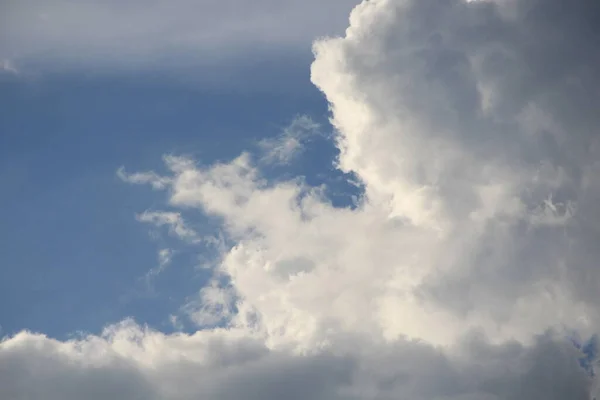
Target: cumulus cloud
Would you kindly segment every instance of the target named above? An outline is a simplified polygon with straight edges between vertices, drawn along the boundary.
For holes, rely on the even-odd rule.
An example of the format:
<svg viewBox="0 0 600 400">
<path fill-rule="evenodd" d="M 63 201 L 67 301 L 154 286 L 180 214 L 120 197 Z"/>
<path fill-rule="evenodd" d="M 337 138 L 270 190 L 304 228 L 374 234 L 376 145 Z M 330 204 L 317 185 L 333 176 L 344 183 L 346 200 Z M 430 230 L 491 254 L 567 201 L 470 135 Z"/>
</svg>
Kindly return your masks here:
<svg viewBox="0 0 600 400">
<path fill-rule="evenodd" d="M 109 327 L 100 335 L 62 342 L 31 333 L 24 332 L 0 344 L 0 397 L 13 400 L 35 399 L 56 400 L 85 398 L 90 400 L 111 398 L 130 399 L 161 399 L 188 400 L 201 398 L 212 399 L 324 399 L 396 399 L 401 394 L 404 398 L 421 400 L 434 399 L 454 400 L 497 399 L 526 400 L 533 398 L 587 400 L 590 380 L 574 360 L 574 348 L 547 335 L 539 336 L 531 347 L 525 347 L 515 342 L 498 347 L 491 346 L 479 338 L 473 338 L 457 347 L 451 356 L 427 344 L 400 340 L 388 345 L 347 349 L 343 352 L 324 351 L 317 354 L 297 355 L 284 350 L 269 350 L 260 339 L 234 330 L 201 331 L 192 335 L 180 334 L 166 335 L 126 322 Z"/>
<path fill-rule="evenodd" d="M 598 330 L 599 260 L 600 180 L 597 112 L 600 62 L 597 51 L 599 5 L 591 1 L 533 0 L 484 1 L 438 0 L 367 0 L 353 11 L 345 37 L 317 41 L 311 79 L 328 99 L 340 154 L 335 165 L 358 178 L 365 190 L 356 207 L 335 208 L 320 188 L 309 187 L 301 180 L 272 182 L 264 177 L 249 153 L 205 168 L 184 157 L 166 156 L 167 177 L 151 172 L 126 180 L 165 189 L 171 206 L 191 215 L 196 210 L 219 221 L 232 247 L 225 249 L 211 285 L 201 290 L 196 308 L 199 331 L 191 335 L 166 335 L 126 323 L 109 328 L 104 334 L 63 343 L 26 332 L 4 341 L 0 348 L 0 368 L 18 367 L 0 387 L 11 398 L 59 398 L 91 393 L 101 378 L 114 398 L 226 399 L 259 398 L 462 400 L 586 399 L 596 391 L 592 365 L 596 362 L 597 344 L 575 345 L 565 338 L 574 330 L 586 338 Z"/>
</svg>

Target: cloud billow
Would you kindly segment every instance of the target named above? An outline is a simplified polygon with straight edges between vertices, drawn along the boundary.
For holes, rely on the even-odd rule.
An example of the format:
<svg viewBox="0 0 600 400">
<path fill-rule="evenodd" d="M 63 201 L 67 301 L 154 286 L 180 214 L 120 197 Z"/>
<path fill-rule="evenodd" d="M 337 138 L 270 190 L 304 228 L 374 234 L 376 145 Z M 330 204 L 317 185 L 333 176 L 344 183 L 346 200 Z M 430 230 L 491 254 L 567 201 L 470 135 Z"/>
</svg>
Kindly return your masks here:
<svg viewBox="0 0 600 400">
<path fill-rule="evenodd" d="M 128 181 L 167 190 L 170 206 L 181 209 L 181 223 L 196 209 L 217 218 L 233 246 L 224 250 L 214 277 L 226 277 L 227 287 L 212 286 L 199 303 L 200 310 L 219 310 L 228 321 L 225 327 L 169 336 L 127 322 L 107 328 L 105 334 L 63 342 L 24 332 L 0 344 L 0 387 L 0 397 L 19 399 L 92 398 L 96 380 L 103 379 L 112 397 L 162 399 L 367 399 L 454 400 L 589 399 L 595 390 L 596 349 L 569 341 L 567 332 L 577 331 L 586 338 L 598 330 L 598 233 L 600 189 L 597 103 L 600 62 L 597 52 L 599 6 L 593 1 L 526 0 L 486 1 L 432 0 L 366 0 L 353 11 L 345 36 L 317 41 L 311 79 L 328 99 L 340 154 L 335 165 L 358 178 L 365 191 L 355 208 L 335 208 L 319 188 L 309 187 L 300 181 L 272 182 L 264 177 L 251 155 L 245 153 L 231 161 L 200 168 L 192 159 L 167 156 L 168 176 L 146 173 L 120 176 Z"/>
</svg>

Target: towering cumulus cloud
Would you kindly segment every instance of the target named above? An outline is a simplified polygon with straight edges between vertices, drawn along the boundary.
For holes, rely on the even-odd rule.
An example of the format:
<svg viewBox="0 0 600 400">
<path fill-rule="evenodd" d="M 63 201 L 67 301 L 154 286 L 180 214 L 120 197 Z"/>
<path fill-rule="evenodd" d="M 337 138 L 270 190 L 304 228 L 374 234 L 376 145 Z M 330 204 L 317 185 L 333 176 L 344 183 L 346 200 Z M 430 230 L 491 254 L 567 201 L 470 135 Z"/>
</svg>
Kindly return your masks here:
<svg viewBox="0 0 600 400">
<path fill-rule="evenodd" d="M 61 342 L 24 332 L 0 344 L 0 399 L 236 399 L 589 400 L 595 393 L 596 339 L 583 343 L 572 332 L 588 339 L 600 326 L 600 291 L 600 144 L 598 139 L 600 92 L 600 2 L 567 0 L 369 0 L 355 8 L 344 37 L 317 41 L 311 79 L 328 99 L 340 154 L 335 164 L 361 181 L 365 191 L 353 208 L 334 207 L 320 188 L 308 187 L 300 181 L 274 182 L 264 178 L 248 153 L 232 161 L 201 168 L 192 160 L 171 156 L 164 158 L 171 174 L 122 175 L 123 179 L 168 190 L 169 203 L 189 219 L 196 210 L 217 218 L 233 246 L 224 251 L 211 285 L 201 290 L 196 313 L 222 323 L 220 328 L 204 328 L 192 335 L 168 335 L 142 328 L 129 321 L 107 328 L 102 335 Z"/>
</svg>

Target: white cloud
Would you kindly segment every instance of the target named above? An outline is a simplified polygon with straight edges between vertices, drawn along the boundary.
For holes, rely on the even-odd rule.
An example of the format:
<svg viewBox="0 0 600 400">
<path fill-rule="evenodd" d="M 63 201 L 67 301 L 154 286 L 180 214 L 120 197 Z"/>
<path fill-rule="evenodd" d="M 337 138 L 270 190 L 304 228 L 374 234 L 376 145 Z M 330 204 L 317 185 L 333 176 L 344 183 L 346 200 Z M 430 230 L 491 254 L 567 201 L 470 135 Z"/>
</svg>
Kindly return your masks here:
<svg viewBox="0 0 600 400">
<path fill-rule="evenodd" d="M 0 61 L 0 72 L 8 73 L 16 75 L 19 75 L 19 71 L 12 61 L 8 60 L 9 59 L 5 59 Z"/>
<path fill-rule="evenodd" d="M 160 227 L 165 225 L 169 227 L 169 233 L 181 239 L 191 243 L 195 243 L 200 241 L 199 235 L 192 229 L 186 226 L 185 222 L 184 222 L 180 213 L 176 212 L 152 211 L 146 211 L 138 215 L 137 214 L 137 219 L 142 222 L 154 224 L 156 226 Z M 162 254 L 159 254 L 162 262 L 166 261 Z M 170 256 L 170 252 L 169 254 L 164 254 L 164 256 Z"/>
<path fill-rule="evenodd" d="M 285 128 L 281 134 L 273 138 L 264 139 L 259 142 L 259 146 L 263 154 L 260 161 L 269 164 L 288 164 L 305 150 L 306 142 L 319 133 L 320 125 L 307 115 L 302 115 L 297 117 Z"/>
<path fill-rule="evenodd" d="M 143 184 L 150 183 L 155 190 L 162 190 L 166 188 L 170 183 L 169 178 L 163 178 L 159 176 L 153 172 L 143 173 L 139 173 L 127 174 L 123 166 L 117 170 L 117 176 L 125 182 L 136 184 Z"/>
<path fill-rule="evenodd" d="M 145 277 L 148 284 L 150 284 L 152 279 L 162 273 L 171 264 L 173 255 L 173 250 L 166 248 L 159 250 L 157 255 L 158 261 L 158 265 L 148 271 Z"/>
<path fill-rule="evenodd" d="M 158 255 L 159 267 L 163 268 L 167 266 L 171 263 L 173 254 L 173 250 L 166 248 L 164 249 L 159 250 Z"/>
<path fill-rule="evenodd" d="M 60 342 L 25 333 L 1 343 L 0 352 L 0 397 L 20 399 L 71 399 L 99 391 L 103 398 L 312 399 L 516 400 L 538 398 L 587 400 L 596 383 L 576 360 L 583 356 L 564 337 L 572 328 L 586 337 L 599 329 L 598 311 L 600 194 L 597 97 L 599 63 L 596 52 L 595 2 L 527 0 L 463 2 L 456 0 L 370 0 L 355 9 L 345 37 L 316 42 L 312 78 L 330 103 L 340 153 L 338 164 L 341 170 L 354 173 L 366 190 L 356 208 L 335 208 L 319 190 L 295 180 L 273 183 L 263 177 L 249 154 L 204 168 L 187 158 L 167 156 L 168 177 L 150 173 L 125 175 L 125 180 L 167 190 L 169 203 L 192 217 L 198 210 L 221 221 L 224 234 L 236 245 L 226 250 L 213 282 L 202 290 L 194 311 L 200 325 L 219 323 L 225 328 L 201 330 L 193 335 L 167 335 L 142 329 L 128 322 L 77 342 Z M 149 219 L 177 227 L 178 218 Z M 585 354 L 593 364 L 598 349 Z"/>
<path fill-rule="evenodd" d="M 217 281 L 213 281 L 208 286 L 201 288 L 198 299 L 185 305 L 184 311 L 187 315 L 197 326 L 205 328 L 215 326 L 219 324 L 227 323 L 235 313 L 234 309 L 236 297 L 234 292 L 229 288 L 222 288 Z"/>
</svg>

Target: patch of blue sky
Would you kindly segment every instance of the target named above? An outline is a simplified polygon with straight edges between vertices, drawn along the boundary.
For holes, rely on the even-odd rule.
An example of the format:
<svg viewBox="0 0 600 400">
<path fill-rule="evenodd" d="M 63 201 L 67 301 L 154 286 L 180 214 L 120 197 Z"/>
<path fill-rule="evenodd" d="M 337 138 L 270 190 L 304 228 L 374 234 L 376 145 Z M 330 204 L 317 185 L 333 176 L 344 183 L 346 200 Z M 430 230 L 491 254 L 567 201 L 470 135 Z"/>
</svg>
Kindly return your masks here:
<svg viewBox="0 0 600 400">
<path fill-rule="evenodd" d="M 351 194 L 356 190 L 332 165 L 336 150 L 331 141 L 326 102 L 308 80 L 310 56 L 282 59 L 265 59 L 233 67 L 228 75 L 207 70 L 203 78 L 195 81 L 148 72 L 136 74 L 53 74 L 33 79 L 5 75 L 0 81 L 0 181 L 4 194 L 0 199 L 0 253 L 3 257 L 0 272 L 0 324 L 5 335 L 24 329 L 43 332 L 53 337 L 64 338 L 77 331 L 98 332 L 108 323 L 131 317 L 165 331 L 172 329 L 169 318 L 206 283 L 210 272 L 201 268 L 203 253 L 193 246 L 186 246 L 169 237 L 163 229 L 150 238 L 151 227 L 135 220 L 135 215 L 146 210 L 166 209 L 166 195 L 148 188 L 127 186 L 115 176 L 116 169 L 123 164 L 130 170 L 162 170 L 161 155 L 167 153 L 190 156 L 204 165 L 233 158 L 243 150 L 256 149 L 259 139 L 276 137 L 298 115 L 310 116 L 325 134 L 307 142 L 303 154 L 288 165 L 264 167 L 265 178 L 302 176 L 311 187 L 326 183 L 331 200 L 338 206 L 351 205 Z M 144 278 L 158 264 L 157 253 L 162 249 L 174 249 L 171 263 L 148 283 Z M 200 218 L 190 222 L 204 234 L 214 231 L 216 224 Z"/>
<path fill-rule="evenodd" d="M 579 364 L 591 377 L 595 377 L 597 373 L 595 368 L 598 364 L 600 353 L 600 338 L 595 334 L 583 341 L 580 336 L 575 332 L 569 336 L 569 339 L 576 349 L 580 351 L 581 355 L 578 359 Z"/>
</svg>

